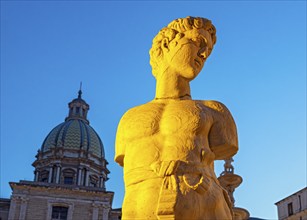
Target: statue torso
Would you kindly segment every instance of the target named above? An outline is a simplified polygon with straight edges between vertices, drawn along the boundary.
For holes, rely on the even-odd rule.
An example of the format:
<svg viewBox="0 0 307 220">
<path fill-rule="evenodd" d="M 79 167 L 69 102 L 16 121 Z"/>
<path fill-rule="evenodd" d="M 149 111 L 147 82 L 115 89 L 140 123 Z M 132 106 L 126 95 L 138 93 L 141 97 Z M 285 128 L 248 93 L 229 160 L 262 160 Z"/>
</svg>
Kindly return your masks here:
<svg viewBox="0 0 307 220">
<path fill-rule="evenodd" d="M 143 218 L 156 219 L 158 214 L 166 207 L 176 213 L 176 219 L 229 219 L 230 212 L 222 190 L 216 179 L 213 168 L 214 154 L 210 145 L 212 140 L 223 140 L 223 133 L 219 133 L 223 128 L 214 128 L 219 121 L 223 121 L 224 109 L 220 103 L 213 101 L 175 100 L 156 100 L 131 109 L 122 118 L 118 129 L 116 158 L 124 167 L 124 175 L 126 191 L 123 207 L 125 218 Z M 173 171 L 171 166 L 173 161 L 183 163 L 184 169 Z M 188 210 L 196 205 L 203 208 L 192 215 Z M 217 215 L 207 211 L 213 209 L 225 210 Z M 171 180 L 170 185 L 164 183 Z M 210 201 L 214 196 L 215 202 Z M 178 191 L 170 189 L 176 187 Z M 138 209 L 134 209 L 137 203 Z"/>
<path fill-rule="evenodd" d="M 199 162 L 208 163 L 212 162 L 205 158 L 210 152 L 208 140 L 208 134 L 213 121 L 210 109 L 203 104 L 202 101 L 186 100 L 156 100 L 129 110 L 125 116 L 124 121 L 126 146 L 125 157 L 125 172 L 141 167 L 147 167 L 158 161 L 162 161 L 179 160 L 187 162 Z"/>
</svg>

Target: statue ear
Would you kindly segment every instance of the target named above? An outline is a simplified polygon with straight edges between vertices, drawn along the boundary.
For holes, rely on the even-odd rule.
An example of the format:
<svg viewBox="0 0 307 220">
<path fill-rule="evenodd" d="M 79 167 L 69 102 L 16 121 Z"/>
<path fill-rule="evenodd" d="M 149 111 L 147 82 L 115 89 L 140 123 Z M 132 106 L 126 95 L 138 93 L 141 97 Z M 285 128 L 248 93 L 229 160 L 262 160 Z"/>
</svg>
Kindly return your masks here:
<svg viewBox="0 0 307 220">
<path fill-rule="evenodd" d="M 166 38 L 164 38 L 161 43 L 161 47 L 164 52 L 166 50 L 168 53 L 169 49 L 169 40 Z"/>
</svg>

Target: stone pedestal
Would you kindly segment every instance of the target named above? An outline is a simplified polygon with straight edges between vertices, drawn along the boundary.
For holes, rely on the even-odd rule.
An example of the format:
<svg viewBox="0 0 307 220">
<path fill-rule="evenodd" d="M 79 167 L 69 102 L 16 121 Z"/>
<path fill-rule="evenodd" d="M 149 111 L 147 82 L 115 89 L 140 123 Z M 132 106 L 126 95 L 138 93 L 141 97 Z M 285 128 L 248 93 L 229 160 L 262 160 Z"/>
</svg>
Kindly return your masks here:
<svg viewBox="0 0 307 220">
<path fill-rule="evenodd" d="M 234 220 L 245 220 L 249 219 L 250 214 L 249 213 L 246 209 L 235 207 L 235 200 L 233 194 L 235 190 L 243 181 L 242 177 L 236 174 L 234 174 L 234 168 L 231 164 L 232 160 L 233 161 L 232 157 L 231 159 L 225 160 L 225 164 L 224 167 L 225 169 L 218 178 L 219 181 L 221 185 L 228 193 L 230 199 L 232 203 L 232 208 L 234 216 L 233 217 Z"/>
</svg>

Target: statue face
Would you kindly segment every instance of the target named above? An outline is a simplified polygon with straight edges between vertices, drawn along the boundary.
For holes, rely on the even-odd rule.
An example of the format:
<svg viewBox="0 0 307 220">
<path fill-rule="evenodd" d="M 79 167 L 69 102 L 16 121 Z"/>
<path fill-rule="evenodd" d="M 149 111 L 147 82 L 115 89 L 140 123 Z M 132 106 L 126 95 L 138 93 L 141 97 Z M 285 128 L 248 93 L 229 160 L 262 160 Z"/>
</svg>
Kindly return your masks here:
<svg viewBox="0 0 307 220">
<path fill-rule="evenodd" d="M 205 61 L 209 55 L 213 46 L 211 36 L 208 31 L 202 29 L 198 30 L 195 29 L 184 32 L 184 37 L 178 40 L 175 39 L 170 42 L 168 46 L 168 51 L 164 55 L 164 61 L 171 69 L 175 72 L 184 78 L 191 80 L 195 78 L 199 73 L 203 67 Z"/>
</svg>

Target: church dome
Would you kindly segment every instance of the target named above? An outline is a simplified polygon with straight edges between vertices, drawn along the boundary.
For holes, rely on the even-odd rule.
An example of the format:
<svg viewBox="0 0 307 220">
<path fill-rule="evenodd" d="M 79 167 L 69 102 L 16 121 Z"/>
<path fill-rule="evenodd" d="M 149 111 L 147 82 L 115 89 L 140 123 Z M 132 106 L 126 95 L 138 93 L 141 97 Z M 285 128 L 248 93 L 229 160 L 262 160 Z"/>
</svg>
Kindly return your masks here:
<svg viewBox="0 0 307 220">
<path fill-rule="evenodd" d="M 52 148 L 61 148 L 69 150 L 82 150 L 87 153 L 90 153 L 95 156 L 101 158 L 105 157 L 103 144 L 99 136 L 93 128 L 89 125 L 89 121 L 87 119 L 87 113 L 89 109 L 89 106 L 81 97 L 82 92 L 80 90 L 78 97 L 69 103 L 69 115 L 64 122 L 58 125 L 54 128 L 51 131 L 47 136 L 44 141 L 41 148 L 41 152 L 44 153 L 48 151 Z"/>
<path fill-rule="evenodd" d="M 104 148 L 101 140 L 99 136 L 91 126 L 87 118 L 87 114 L 90 106 L 81 98 L 82 92 L 80 88 L 77 98 L 72 100 L 68 105 L 69 109 L 68 115 L 63 123 L 61 123 L 52 129 L 43 142 L 41 147 L 36 156 L 36 160 L 32 164 L 35 168 L 35 181 L 51 184 L 58 184 L 71 185 L 81 187 L 88 187 L 101 190 L 105 190 L 105 183 L 108 179 L 109 170 L 107 168 L 108 163 L 105 158 Z"/>
<path fill-rule="evenodd" d="M 42 145 L 41 151 L 46 152 L 52 148 L 61 147 L 64 149 L 68 149 L 83 150 L 86 152 L 92 153 L 94 155 L 101 158 L 104 158 L 104 150 L 102 142 L 100 138 L 93 128 L 82 120 L 78 119 L 70 119 L 56 126 L 47 136 L 45 140 Z"/>
</svg>

